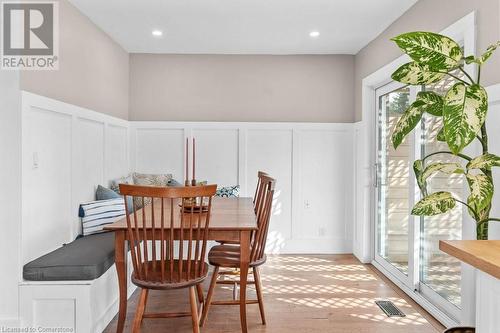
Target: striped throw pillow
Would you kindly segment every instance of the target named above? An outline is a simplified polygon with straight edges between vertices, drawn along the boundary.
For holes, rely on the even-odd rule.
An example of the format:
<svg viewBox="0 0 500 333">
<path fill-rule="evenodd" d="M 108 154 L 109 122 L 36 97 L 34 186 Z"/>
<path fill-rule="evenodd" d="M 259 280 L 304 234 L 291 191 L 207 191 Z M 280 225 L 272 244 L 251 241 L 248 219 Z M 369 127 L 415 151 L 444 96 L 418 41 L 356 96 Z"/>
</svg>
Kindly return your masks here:
<svg viewBox="0 0 500 333">
<path fill-rule="evenodd" d="M 125 215 L 125 206 L 123 198 L 116 198 L 114 199 L 102 200 L 85 203 L 80 205 L 79 214 L 81 218 L 82 222 L 83 235 L 85 236 L 97 233 L 102 232 L 105 225 L 110 224 L 121 218 Z"/>
</svg>

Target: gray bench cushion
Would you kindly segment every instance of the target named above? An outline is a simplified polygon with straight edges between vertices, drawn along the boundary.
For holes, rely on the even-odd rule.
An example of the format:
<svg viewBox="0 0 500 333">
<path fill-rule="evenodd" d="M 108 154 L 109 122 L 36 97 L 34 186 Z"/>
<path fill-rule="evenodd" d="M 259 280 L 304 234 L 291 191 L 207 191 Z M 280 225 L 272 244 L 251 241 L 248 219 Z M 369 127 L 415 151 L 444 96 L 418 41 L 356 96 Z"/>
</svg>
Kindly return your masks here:
<svg viewBox="0 0 500 333">
<path fill-rule="evenodd" d="M 98 278 L 108 270 L 114 263 L 114 232 L 107 232 L 80 238 L 56 250 L 34 260 L 23 267 L 23 276 L 25 280 L 40 281 L 88 280 L 93 280 Z"/>
</svg>

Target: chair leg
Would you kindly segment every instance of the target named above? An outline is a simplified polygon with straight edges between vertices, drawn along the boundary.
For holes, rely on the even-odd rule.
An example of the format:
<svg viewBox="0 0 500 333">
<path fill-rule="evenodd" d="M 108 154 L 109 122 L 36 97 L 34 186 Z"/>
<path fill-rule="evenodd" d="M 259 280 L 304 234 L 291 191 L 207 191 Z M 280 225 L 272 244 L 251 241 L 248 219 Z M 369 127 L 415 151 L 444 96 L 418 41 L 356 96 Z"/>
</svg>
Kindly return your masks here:
<svg viewBox="0 0 500 333">
<path fill-rule="evenodd" d="M 205 303 L 204 302 L 203 288 L 202 288 L 201 284 L 197 284 L 196 286 L 197 290 L 198 302 L 201 304 Z"/>
<path fill-rule="evenodd" d="M 202 315 L 201 318 L 200 325 L 202 328 L 205 322 L 211 302 L 212 297 L 213 295 L 217 280 L 219 270 L 219 266 L 215 266 L 214 269 L 210 285 L 203 309 Z"/>
<path fill-rule="evenodd" d="M 254 278 L 255 284 L 258 301 L 259 307 L 262 323 L 264 325 L 266 325 L 266 321 L 265 314 L 263 298 L 262 291 L 262 286 L 260 277 L 260 273 L 257 266 L 253 268 Z"/>
<path fill-rule="evenodd" d="M 145 289 L 145 295 L 146 293 L 145 297 L 144 306 L 143 314 L 141 320 L 141 324 L 144 318 L 144 314 L 147 306 L 147 304 L 149 293 L 149 289 Z"/>
<path fill-rule="evenodd" d="M 191 313 L 193 329 L 193 333 L 199 333 L 199 321 L 197 305 L 197 296 L 196 291 L 194 286 L 190 286 L 192 287 L 189 287 L 190 301 Z"/>
<path fill-rule="evenodd" d="M 133 324 L 133 333 L 140 333 L 140 329 L 145 309 L 145 306 L 148 292 L 147 289 L 141 289 L 141 293 L 139 298 L 139 302 L 138 302 L 136 311 Z"/>
</svg>

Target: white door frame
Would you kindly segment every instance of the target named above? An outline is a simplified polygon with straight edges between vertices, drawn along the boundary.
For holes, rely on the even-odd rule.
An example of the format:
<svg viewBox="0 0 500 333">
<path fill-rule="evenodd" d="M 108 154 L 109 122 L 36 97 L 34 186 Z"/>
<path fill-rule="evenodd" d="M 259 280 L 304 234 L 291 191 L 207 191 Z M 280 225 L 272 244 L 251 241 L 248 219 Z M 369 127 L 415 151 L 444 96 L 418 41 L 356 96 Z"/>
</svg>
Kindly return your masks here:
<svg viewBox="0 0 500 333">
<path fill-rule="evenodd" d="M 376 109 L 375 90 L 391 81 L 390 74 L 403 64 L 409 61 L 409 56 L 403 55 L 366 77 L 362 81 L 362 120 L 356 126 L 358 132 L 356 148 L 359 159 L 356 172 L 357 177 L 356 184 L 356 214 L 355 225 L 356 234 L 354 238 L 358 243 L 354 245 L 355 253 L 359 260 L 365 263 L 372 263 L 426 310 L 446 326 L 453 326 L 459 322 L 470 323 L 475 311 L 474 300 L 475 293 L 473 272 L 467 269 L 462 271 L 462 285 L 468 288 L 462 288 L 462 311 L 459 318 L 452 316 L 436 306 L 421 294 L 413 288 L 409 287 L 375 261 L 375 231 L 376 214 L 375 189 L 374 185 L 376 178 L 373 167 L 376 161 L 376 133 L 374 124 L 376 124 Z M 463 40 L 465 55 L 476 54 L 476 13 L 472 12 L 440 32 L 457 40 Z M 463 231 L 464 239 L 471 238 L 471 230 L 464 226 Z M 469 72 L 475 72 L 468 67 Z"/>
</svg>

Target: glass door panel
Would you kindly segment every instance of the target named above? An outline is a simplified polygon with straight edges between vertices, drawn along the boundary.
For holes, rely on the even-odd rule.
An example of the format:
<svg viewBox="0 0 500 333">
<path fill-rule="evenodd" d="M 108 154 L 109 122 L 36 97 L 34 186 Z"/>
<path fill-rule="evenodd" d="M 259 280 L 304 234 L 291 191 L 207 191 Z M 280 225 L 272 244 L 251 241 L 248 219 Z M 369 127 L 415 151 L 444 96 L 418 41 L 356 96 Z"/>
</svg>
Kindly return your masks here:
<svg viewBox="0 0 500 333">
<path fill-rule="evenodd" d="M 460 290 L 461 268 L 460 262 L 456 259 L 439 250 L 439 240 L 462 239 L 462 206 L 458 205 L 453 210 L 445 214 L 422 218 L 421 229 L 421 263 L 420 281 L 456 307 L 460 307 Z M 437 133 L 442 127 L 442 118 L 431 116 L 426 114 L 423 119 L 422 126 L 422 156 L 435 152 L 449 150 L 447 144 L 436 140 Z M 464 177 L 460 175 L 449 175 L 437 173 L 428 180 L 428 192 L 449 191 L 456 197 L 463 198 Z M 463 162 L 456 156 L 444 154 L 439 154 L 429 157 L 425 162 L 426 166 L 435 162 Z M 424 87 L 425 91 L 434 91 L 443 96 L 453 83 L 451 79 L 437 84 Z M 454 75 L 462 76 L 460 71 Z"/>
<path fill-rule="evenodd" d="M 398 120 L 410 104 L 410 91 L 407 86 L 386 91 L 396 86 L 392 84 L 377 91 L 378 116 L 377 141 L 377 254 L 383 261 L 388 263 L 404 274 L 408 276 L 409 230 L 409 205 L 411 201 L 410 192 L 410 166 L 412 162 L 412 140 L 410 135 L 396 150 L 392 147 L 391 135 Z"/>
</svg>

